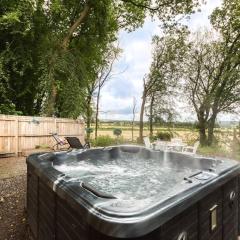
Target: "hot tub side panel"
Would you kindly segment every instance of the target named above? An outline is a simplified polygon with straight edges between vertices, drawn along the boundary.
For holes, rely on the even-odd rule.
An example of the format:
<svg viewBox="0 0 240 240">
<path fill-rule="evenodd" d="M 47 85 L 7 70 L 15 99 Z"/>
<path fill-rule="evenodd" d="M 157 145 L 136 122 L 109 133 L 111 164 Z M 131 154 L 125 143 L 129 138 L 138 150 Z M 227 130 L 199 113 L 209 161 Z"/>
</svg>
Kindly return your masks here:
<svg viewBox="0 0 240 240">
<path fill-rule="evenodd" d="M 238 178 L 238 234 L 240 237 L 240 175 Z"/>
<path fill-rule="evenodd" d="M 223 190 L 223 227 L 224 225 L 223 232 L 223 239 L 226 240 L 233 240 L 237 239 L 238 233 L 239 217 L 238 219 L 239 205 L 239 200 L 238 196 L 239 192 L 238 178 L 235 178 L 230 181 L 224 185 Z"/>
<path fill-rule="evenodd" d="M 56 213 L 55 215 L 56 207 L 56 194 L 41 180 L 39 180 L 38 185 L 39 190 L 38 211 L 39 211 L 38 218 L 38 238 L 41 239 L 55 239 L 55 229 Z"/>
<path fill-rule="evenodd" d="M 218 189 L 169 221 L 151 233 L 139 238 L 124 238 L 128 240 L 175 240 L 187 233 L 188 240 L 237 240 L 238 216 L 238 197 L 231 199 L 230 196 L 233 191 L 238 196 L 238 179 L 234 178 Z M 94 229 L 87 223 L 86 216 L 82 216 L 63 199 L 61 198 L 48 186 L 36 174 L 33 167 L 28 164 L 28 182 L 27 186 L 28 190 L 27 195 L 28 221 L 35 240 L 120 240 L 120 239 L 107 236 Z M 217 225 L 215 229 L 211 230 L 211 209 L 217 206 L 216 211 L 216 219 Z"/>
<path fill-rule="evenodd" d="M 222 190 L 221 188 L 215 191 L 207 196 L 199 202 L 199 207 L 198 205 L 199 211 L 199 240 L 207 240 L 205 239 L 212 240 L 222 240 Z M 213 225 L 215 221 L 213 223 L 211 217 L 212 211 L 216 211 L 216 227 Z"/>
<path fill-rule="evenodd" d="M 34 172 L 34 168 L 29 165 L 28 163 L 27 170 L 27 210 L 28 222 L 30 226 L 33 236 L 34 234 L 35 239 L 37 239 L 38 233 L 38 201 L 39 197 L 38 194 L 39 194 L 38 190 L 39 190 L 38 186 L 38 182 L 39 178 L 38 177 Z"/>
<path fill-rule="evenodd" d="M 161 227 L 161 239 L 165 240 L 186 239 L 190 240 L 194 240 L 198 239 L 198 211 L 197 204 L 194 204 L 196 205 L 190 207 L 186 210 L 172 219 L 166 223 Z M 185 236 L 186 238 L 183 237 Z"/>
</svg>

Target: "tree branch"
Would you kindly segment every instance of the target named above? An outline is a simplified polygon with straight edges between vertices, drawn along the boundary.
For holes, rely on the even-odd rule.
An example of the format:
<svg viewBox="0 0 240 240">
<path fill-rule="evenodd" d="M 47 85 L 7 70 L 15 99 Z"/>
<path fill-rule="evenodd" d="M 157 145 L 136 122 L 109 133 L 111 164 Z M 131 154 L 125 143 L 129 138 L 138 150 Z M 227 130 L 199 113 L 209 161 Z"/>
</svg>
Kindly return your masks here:
<svg viewBox="0 0 240 240">
<path fill-rule="evenodd" d="M 147 9 L 151 11 L 158 11 L 161 7 L 169 5 L 170 5 L 174 2 L 170 1 L 166 2 L 162 4 L 160 4 L 156 6 L 155 7 L 139 3 L 137 3 L 132 0 L 120 0 L 123 2 L 131 4 L 137 7 L 143 8 Z"/>
<path fill-rule="evenodd" d="M 71 38 L 74 32 L 81 24 L 89 14 L 90 12 L 91 7 L 89 3 L 87 1 L 86 3 L 82 12 L 81 12 L 79 17 L 73 24 L 69 29 L 68 32 L 63 41 L 62 44 L 63 49 L 65 50 L 67 49 Z"/>
</svg>

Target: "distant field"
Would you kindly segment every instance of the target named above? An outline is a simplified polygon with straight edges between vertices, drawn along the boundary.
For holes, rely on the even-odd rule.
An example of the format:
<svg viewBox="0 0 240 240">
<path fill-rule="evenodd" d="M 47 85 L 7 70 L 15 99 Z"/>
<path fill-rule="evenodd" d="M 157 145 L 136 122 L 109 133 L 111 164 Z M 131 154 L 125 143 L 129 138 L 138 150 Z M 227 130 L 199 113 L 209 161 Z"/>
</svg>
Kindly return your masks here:
<svg viewBox="0 0 240 240">
<path fill-rule="evenodd" d="M 154 130 L 154 135 L 158 132 L 162 132 L 169 131 L 173 133 L 174 137 L 181 137 L 184 141 L 189 142 L 195 141 L 198 137 L 198 130 L 195 128 L 186 128 L 180 127 L 182 128 L 174 127 L 176 128 L 160 127 L 155 127 Z M 127 140 L 131 140 L 132 137 L 131 126 L 112 125 L 102 124 L 98 130 L 98 134 L 99 136 L 104 135 L 108 135 L 112 137 L 114 137 L 113 132 L 114 129 L 119 128 L 122 130 L 122 137 Z M 233 138 L 233 129 L 229 128 L 219 128 L 215 129 L 215 134 L 218 139 L 223 142 Z M 139 134 L 139 129 L 138 127 L 134 127 L 134 140 L 135 142 Z M 145 137 L 149 135 L 149 130 L 146 126 L 143 133 Z"/>
<path fill-rule="evenodd" d="M 199 149 L 199 153 L 204 154 L 202 155 L 219 156 L 232 157 L 240 160 L 240 152 L 235 153 L 232 149 L 233 135 L 233 128 L 216 128 L 215 131 L 215 136 L 218 142 L 218 146 L 210 148 L 205 147 Z M 171 131 L 174 137 L 179 137 L 183 139 L 183 141 L 190 145 L 199 139 L 198 130 L 195 128 L 176 128 L 158 127 L 154 129 L 154 135 L 156 132 Z M 105 136 L 107 135 L 114 138 L 113 131 L 116 128 L 120 128 L 122 131 L 122 138 L 127 142 L 131 142 L 132 140 L 131 126 L 101 124 L 101 125 L 98 131 L 98 136 Z M 139 134 L 139 130 L 137 125 L 134 129 L 134 141 L 135 143 Z M 146 126 L 143 131 L 144 136 L 149 136 L 149 130 Z"/>
<path fill-rule="evenodd" d="M 196 130 L 189 130 L 173 129 L 175 130 L 171 130 L 171 131 L 175 137 L 180 137 L 184 139 L 184 141 L 193 141 L 198 138 L 198 134 Z M 132 134 L 131 129 L 125 128 L 121 128 L 122 130 L 122 137 L 128 141 L 132 139 Z M 113 129 L 109 129 L 101 128 L 100 130 L 99 128 L 98 134 L 99 136 L 104 135 L 108 135 L 112 137 L 114 137 L 113 131 L 114 127 Z M 139 136 L 139 129 L 134 129 L 134 141 L 136 141 L 138 136 Z M 165 128 L 167 129 L 156 129 L 155 128 L 154 133 L 155 135 L 157 131 L 169 131 L 169 129 Z M 144 128 L 143 134 L 144 136 L 148 136 L 149 134 L 149 130 L 145 129 Z"/>
</svg>

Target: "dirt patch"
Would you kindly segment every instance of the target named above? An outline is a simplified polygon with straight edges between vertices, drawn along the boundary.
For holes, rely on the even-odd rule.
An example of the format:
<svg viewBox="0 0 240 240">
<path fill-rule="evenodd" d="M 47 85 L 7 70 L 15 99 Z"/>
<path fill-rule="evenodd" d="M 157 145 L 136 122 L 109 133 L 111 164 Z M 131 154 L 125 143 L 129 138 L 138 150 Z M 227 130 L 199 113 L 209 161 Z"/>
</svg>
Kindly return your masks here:
<svg viewBox="0 0 240 240">
<path fill-rule="evenodd" d="M 17 176 L 26 174 L 26 158 L 22 157 L 12 157 L 10 158 L 0 158 L 0 179 L 7 178 L 11 178 Z"/>
<path fill-rule="evenodd" d="M 0 179 L 0 240 L 24 240 L 28 239 L 26 228 L 26 214 L 24 210 L 26 191 L 26 174 L 14 177 L 5 179 Z"/>
</svg>

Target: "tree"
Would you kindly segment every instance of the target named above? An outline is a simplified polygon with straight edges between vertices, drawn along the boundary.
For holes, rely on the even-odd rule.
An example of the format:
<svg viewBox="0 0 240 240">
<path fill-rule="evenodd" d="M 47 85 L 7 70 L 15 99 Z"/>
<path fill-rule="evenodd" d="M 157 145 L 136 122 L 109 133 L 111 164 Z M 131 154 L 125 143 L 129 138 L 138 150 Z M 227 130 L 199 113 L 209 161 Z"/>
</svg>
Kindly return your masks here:
<svg viewBox="0 0 240 240">
<path fill-rule="evenodd" d="M 99 66 L 98 78 L 96 80 L 95 91 L 96 89 L 96 105 L 95 124 L 95 139 L 97 139 L 98 129 L 98 121 L 100 98 L 102 88 L 103 88 L 107 81 L 109 81 L 113 76 L 114 75 L 113 70 L 113 65 L 114 63 L 117 59 L 121 51 L 121 50 L 119 47 L 119 46 L 110 45 L 104 55 L 104 62 L 103 64 Z"/>
<path fill-rule="evenodd" d="M 136 111 L 136 103 L 137 105 L 136 99 L 134 96 L 133 98 L 132 113 L 132 118 L 131 127 L 132 139 L 132 143 L 134 139 L 134 126 Z"/>
<path fill-rule="evenodd" d="M 102 56 L 108 44 L 116 40 L 116 34 L 119 28 L 133 30 L 142 25 L 146 16 L 151 15 L 157 16 L 166 24 L 171 22 L 176 15 L 191 13 L 198 4 L 197 0 L 182 1 L 173 1 L 125 0 L 115 1 L 105 0 L 101 1 L 89 0 L 70 0 L 66 1 L 52 0 L 48 1 L 40 0 L 35 1 L 29 0 L 2 0 L 0 7 L 0 55 L 4 57 L 1 62 L 3 74 L 0 76 L 3 83 L 0 90 L 6 93 L 7 100 L 16 110 L 26 114 L 35 115 L 39 114 L 76 117 L 82 110 L 78 102 L 83 100 L 79 93 L 86 83 L 96 77 L 95 69 L 102 64 Z M 0 104 L 6 104 L 1 100 Z"/>
<path fill-rule="evenodd" d="M 46 76 L 49 90 L 46 99 L 46 111 L 47 115 L 58 114 L 61 105 L 69 100 L 60 96 L 65 93 L 66 80 L 69 79 L 68 83 L 73 85 L 79 89 L 85 89 L 85 91 L 78 91 L 79 93 L 76 97 L 76 99 L 82 99 L 81 103 L 74 102 L 75 112 L 81 113 L 82 110 L 86 109 L 84 114 L 88 120 L 92 114 L 91 105 L 91 97 L 94 91 L 94 84 L 97 78 L 98 69 L 104 62 L 104 52 L 107 50 L 108 44 L 116 40 L 116 33 L 118 29 L 117 22 L 111 3 L 108 1 L 94 2 L 96 1 L 79 1 L 76 6 L 76 1 L 72 1 L 71 4 L 65 3 L 59 7 L 67 10 L 65 14 L 63 10 L 62 21 L 65 23 L 63 31 L 56 42 L 57 46 L 50 55 L 49 57 L 51 64 L 48 64 L 49 68 L 46 72 Z M 69 71 L 64 67 L 68 62 L 72 63 L 77 62 L 68 68 L 72 71 Z M 83 105 L 83 107 L 76 106 L 78 105 Z M 69 13 L 71 17 L 68 17 Z"/>
<path fill-rule="evenodd" d="M 240 101 L 240 59 L 239 51 L 240 37 L 240 31 L 239 32 L 225 38 L 223 35 L 217 37 L 207 32 L 203 33 L 199 32 L 188 41 L 189 49 L 187 52 L 185 60 L 185 68 L 184 68 L 186 80 L 186 91 L 197 115 L 199 126 L 200 141 L 202 145 L 212 145 L 214 138 L 213 133 L 216 120 L 219 113 L 232 111 Z"/>
<path fill-rule="evenodd" d="M 179 75 L 178 69 L 182 67 L 180 63 L 182 59 L 183 53 L 185 50 L 185 38 L 187 34 L 186 27 L 181 28 L 176 28 L 169 30 L 163 37 L 155 36 L 153 38 L 153 58 L 152 63 L 150 68 L 150 72 L 148 76 L 144 78 L 143 83 L 143 88 L 142 101 L 140 115 L 140 120 L 139 141 L 143 142 L 142 141 L 143 137 L 143 119 L 145 107 L 146 102 L 148 97 L 153 97 L 156 93 L 160 94 L 165 95 L 170 87 L 176 84 L 176 80 L 178 79 Z"/>
<path fill-rule="evenodd" d="M 175 89 L 174 89 L 169 85 L 165 92 L 160 92 L 153 92 L 153 94 L 148 97 L 146 101 L 147 105 L 145 109 L 146 113 L 146 117 L 147 115 L 149 119 L 149 127 L 150 137 L 154 136 L 153 135 L 153 123 L 157 123 L 172 122 L 174 115 L 176 114 L 175 111 L 173 102 L 172 97 L 175 96 Z"/>
<path fill-rule="evenodd" d="M 181 0 L 177 2 L 161 1 L 160 0 L 156 1 L 141 0 L 137 1 L 131 0 L 109 1 L 110 0 L 98 1 L 89 0 L 77 2 L 73 0 L 69 2 L 71 3 L 66 5 L 57 3 L 58 8 L 67 7 L 66 10 L 67 14 L 69 14 L 68 10 L 70 9 L 71 16 L 65 16 L 64 12 L 60 15 L 64 16 L 60 26 L 64 23 L 66 28 L 62 32 L 64 33 L 63 38 L 60 34 L 60 42 L 57 49 L 54 53 L 51 59 L 56 59 L 61 58 L 68 49 L 71 48 L 71 41 L 73 38 L 73 34 L 75 34 L 75 38 L 82 38 L 84 35 L 81 30 L 85 28 L 85 25 L 96 22 L 100 31 L 100 36 L 103 35 L 106 20 L 111 19 L 121 19 L 117 24 L 119 27 L 131 30 L 142 25 L 146 16 L 150 13 L 152 15 L 157 15 L 163 22 L 168 23 L 174 20 L 174 16 L 184 13 L 192 13 L 194 8 L 198 5 L 198 0 L 185 1 Z M 48 76 L 50 76 L 50 86 L 51 90 L 47 100 L 48 109 L 47 114 L 51 116 L 54 112 L 55 105 L 58 90 L 54 67 L 55 63 L 51 60 L 50 70 Z M 74 8 L 74 12 L 70 7 Z M 95 32 L 95 36 L 98 37 L 98 36 Z"/>
<path fill-rule="evenodd" d="M 0 45 L 1 67 L 1 71 L 0 80 L 1 84 L 0 95 L 5 94 L 5 100 L 1 96 L 0 101 L 1 106 L 6 101 L 13 106 L 16 111 L 31 115 L 38 114 L 39 112 L 42 100 L 40 94 L 39 95 L 41 84 L 38 80 L 38 73 L 36 70 L 38 67 L 38 61 L 41 49 L 41 44 L 42 38 L 39 33 L 44 35 L 45 31 L 45 26 L 43 21 L 40 25 L 41 19 L 40 14 L 38 10 L 38 6 L 34 7 L 31 0 L 12 1 L 2 0 L 0 6 Z"/>
</svg>

